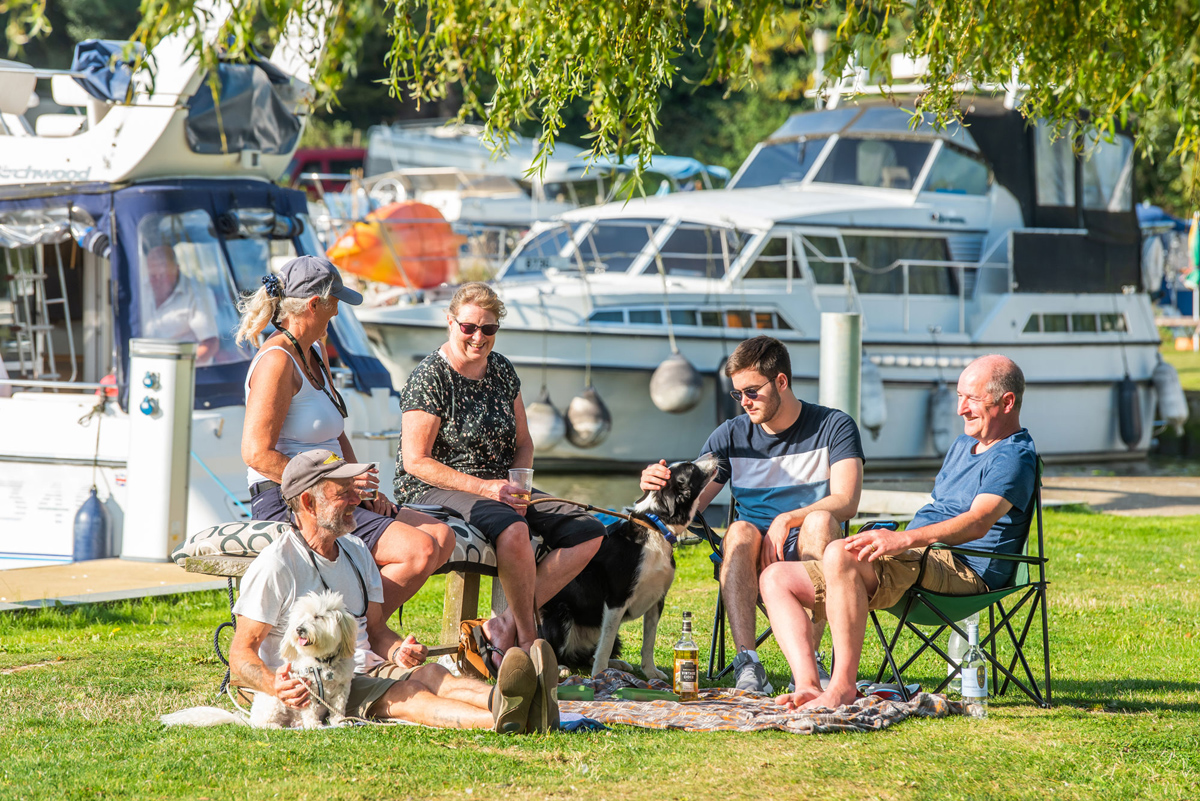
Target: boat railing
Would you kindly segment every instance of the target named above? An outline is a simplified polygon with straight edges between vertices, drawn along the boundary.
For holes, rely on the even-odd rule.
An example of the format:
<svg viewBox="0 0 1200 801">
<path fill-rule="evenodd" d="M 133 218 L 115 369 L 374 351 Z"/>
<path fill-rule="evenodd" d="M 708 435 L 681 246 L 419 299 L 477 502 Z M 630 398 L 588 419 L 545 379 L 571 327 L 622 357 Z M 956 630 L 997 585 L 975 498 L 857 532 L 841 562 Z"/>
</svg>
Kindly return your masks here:
<svg viewBox="0 0 1200 801">
<path fill-rule="evenodd" d="M 16 387 L 28 389 L 45 389 L 57 391 L 64 390 L 83 392 L 91 391 L 96 392 L 116 389 L 114 385 L 92 382 L 44 380 L 12 378 L 0 378 L 0 387 Z"/>
<path fill-rule="evenodd" d="M 973 299 L 981 271 L 988 270 L 1002 272 L 1005 285 L 1011 286 L 1011 271 L 1008 262 L 939 260 L 933 259 L 898 259 L 883 267 L 874 267 L 866 264 L 856 257 L 827 257 L 823 258 L 826 263 L 843 265 L 842 283 L 847 292 L 847 310 L 862 313 L 862 295 L 883 294 L 893 297 L 893 292 L 880 293 L 863 291 L 854 273 L 858 270 L 870 276 L 883 276 L 899 270 L 901 275 L 900 290 L 902 314 L 902 331 L 908 333 L 911 328 L 911 311 L 914 297 L 946 298 L 949 293 L 924 291 L 914 291 L 914 275 L 917 271 L 930 269 L 949 270 L 955 279 L 953 289 L 957 307 L 957 333 L 966 333 L 967 303 Z"/>
</svg>

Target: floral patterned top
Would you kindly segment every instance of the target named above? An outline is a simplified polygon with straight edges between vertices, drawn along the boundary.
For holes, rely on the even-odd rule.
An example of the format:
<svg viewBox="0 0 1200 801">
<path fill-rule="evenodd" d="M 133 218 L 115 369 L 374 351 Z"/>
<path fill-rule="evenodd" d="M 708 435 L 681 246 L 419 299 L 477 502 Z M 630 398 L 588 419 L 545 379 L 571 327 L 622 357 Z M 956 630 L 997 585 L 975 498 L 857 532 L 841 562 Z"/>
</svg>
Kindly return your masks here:
<svg viewBox="0 0 1200 801">
<path fill-rule="evenodd" d="M 520 381 L 510 361 L 494 351 L 490 353 L 484 378 L 476 380 L 468 378 L 455 371 L 439 350 L 427 357 L 414 369 L 400 395 L 401 412 L 420 410 L 441 418 L 441 424 L 432 448 L 431 458 L 457 471 L 488 480 L 504 479 L 516 456 L 516 422 L 514 407 L 520 388 Z M 394 487 L 396 503 L 414 503 L 432 487 L 404 470 L 402 451 L 403 433 L 397 453 Z"/>
</svg>

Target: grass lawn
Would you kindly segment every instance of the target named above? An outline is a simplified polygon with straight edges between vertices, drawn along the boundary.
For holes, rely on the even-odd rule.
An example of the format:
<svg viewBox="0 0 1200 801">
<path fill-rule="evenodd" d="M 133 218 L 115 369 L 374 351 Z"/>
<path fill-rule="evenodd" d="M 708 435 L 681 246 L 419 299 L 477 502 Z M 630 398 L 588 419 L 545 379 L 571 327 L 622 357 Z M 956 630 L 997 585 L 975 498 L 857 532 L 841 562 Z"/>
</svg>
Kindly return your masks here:
<svg viewBox="0 0 1200 801">
<path fill-rule="evenodd" d="M 989 719 L 908 720 L 887 731 L 867 735 L 691 734 L 618 727 L 609 732 L 518 737 L 380 726 L 310 732 L 256 731 L 238 727 L 166 730 L 157 723 L 158 714 L 211 701 L 222 670 L 211 650 L 211 630 L 226 614 L 223 592 L 0 616 L 0 799 L 183 798 L 229 799 L 508 798 L 581 797 L 600 799 L 784 798 L 858 799 L 1200 799 L 1200 543 L 1197 518 L 1119 518 L 1070 511 L 1047 513 L 1054 708 L 1043 711 L 1022 697 L 993 698 Z M 680 549 L 680 569 L 659 636 L 658 663 L 666 666 L 682 609 L 694 611 L 702 649 L 707 645 L 715 592 L 705 545 Z M 406 607 L 406 622 L 420 637 L 433 639 L 440 614 L 442 583 L 435 579 Z M 760 649 L 777 687 L 788 683 L 787 668 L 772 642 Z M 931 663 L 915 677 L 931 682 L 940 672 Z M 637 626 L 624 628 L 626 642 L 638 643 Z"/>
</svg>

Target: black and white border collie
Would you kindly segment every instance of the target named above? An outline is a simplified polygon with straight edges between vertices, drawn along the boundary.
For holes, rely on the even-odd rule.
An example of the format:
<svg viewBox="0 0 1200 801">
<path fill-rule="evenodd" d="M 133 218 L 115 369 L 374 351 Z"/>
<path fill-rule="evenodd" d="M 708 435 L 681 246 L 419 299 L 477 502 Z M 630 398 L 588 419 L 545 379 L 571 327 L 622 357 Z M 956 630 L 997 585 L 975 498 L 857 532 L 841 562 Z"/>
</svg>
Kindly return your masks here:
<svg viewBox="0 0 1200 801">
<path fill-rule="evenodd" d="M 675 573 L 672 541 L 688 527 L 696 513 L 701 494 L 717 474 L 717 458 L 710 453 L 693 462 L 683 461 L 670 465 L 671 478 L 661 490 L 646 492 L 629 512 L 632 517 L 650 524 L 652 529 L 629 520 L 608 533 L 596 555 L 574 580 L 541 608 L 541 635 L 551 644 L 560 664 L 597 675 L 611 666 L 628 671 L 633 668 L 618 659 L 621 648 L 618 630 L 621 623 L 644 617 L 641 667 L 646 678 L 668 679 L 654 664 L 654 647 L 660 615 Z"/>
</svg>

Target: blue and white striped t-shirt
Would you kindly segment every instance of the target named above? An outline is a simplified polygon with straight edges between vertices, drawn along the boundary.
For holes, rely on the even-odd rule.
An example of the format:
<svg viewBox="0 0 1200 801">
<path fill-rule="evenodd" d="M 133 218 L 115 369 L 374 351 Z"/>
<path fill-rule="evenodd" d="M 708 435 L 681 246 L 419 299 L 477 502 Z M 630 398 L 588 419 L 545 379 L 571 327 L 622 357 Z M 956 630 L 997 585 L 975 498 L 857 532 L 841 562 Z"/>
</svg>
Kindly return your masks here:
<svg viewBox="0 0 1200 801">
<path fill-rule="evenodd" d="M 769 434 L 744 414 L 725 422 L 710 435 L 702 453 L 712 453 L 720 459 L 716 482 L 728 484 L 737 503 L 737 519 L 748 521 L 765 533 L 774 519 L 780 514 L 807 506 L 829 495 L 830 467 L 837 462 L 849 458 L 864 459 L 859 431 L 852 418 L 842 411 L 804 402 L 797 422 L 779 434 Z"/>
</svg>

